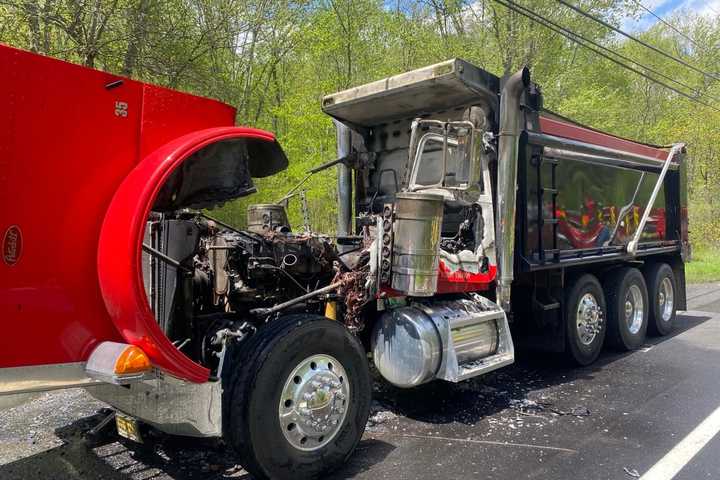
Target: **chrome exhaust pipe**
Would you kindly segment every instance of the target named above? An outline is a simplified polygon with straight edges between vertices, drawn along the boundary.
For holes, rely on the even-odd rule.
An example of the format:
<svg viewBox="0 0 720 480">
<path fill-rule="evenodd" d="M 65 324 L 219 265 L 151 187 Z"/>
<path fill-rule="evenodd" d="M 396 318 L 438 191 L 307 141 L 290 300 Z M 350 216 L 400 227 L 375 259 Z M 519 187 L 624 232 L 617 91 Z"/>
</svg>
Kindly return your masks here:
<svg viewBox="0 0 720 480">
<path fill-rule="evenodd" d="M 509 77 L 502 90 L 500 101 L 500 122 L 498 162 L 496 237 L 499 276 L 496 289 L 497 302 L 506 312 L 510 310 L 510 300 L 511 286 L 513 279 L 516 205 L 517 171 L 519 147 L 519 137 L 524 128 L 523 122 L 524 116 L 520 106 L 523 93 L 530 83 L 530 70 L 526 67 Z"/>
<path fill-rule="evenodd" d="M 340 162 L 337 166 L 338 213 L 337 226 L 337 235 L 352 235 L 352 175 L 350 167 Z M 349 128 L 338 120 L 334 120 L 336 129 L 337 151 L 337 158 L 342 158 L 350 155 L 351 145 L 351 133 Z"/>
</svg>

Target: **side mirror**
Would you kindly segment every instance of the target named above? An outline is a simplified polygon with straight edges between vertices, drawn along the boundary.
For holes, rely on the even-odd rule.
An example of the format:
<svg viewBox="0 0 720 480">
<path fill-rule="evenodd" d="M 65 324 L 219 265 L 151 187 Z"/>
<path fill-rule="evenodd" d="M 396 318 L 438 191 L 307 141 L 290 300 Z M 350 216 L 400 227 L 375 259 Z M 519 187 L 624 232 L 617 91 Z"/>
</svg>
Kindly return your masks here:
<svg viewBox="0 0 720 480">
<path fill-rule="evenodd" d="M 454 190 L 467 190 L 479 184 L 481 178 L 480 153 L 482 133 L 476 130 L 470 121 L 447 122 L 418 119 L 413 122 L 409 150 L 409 168 L 408 191 L 414 191 L 435 188 Z"/>
</svg>

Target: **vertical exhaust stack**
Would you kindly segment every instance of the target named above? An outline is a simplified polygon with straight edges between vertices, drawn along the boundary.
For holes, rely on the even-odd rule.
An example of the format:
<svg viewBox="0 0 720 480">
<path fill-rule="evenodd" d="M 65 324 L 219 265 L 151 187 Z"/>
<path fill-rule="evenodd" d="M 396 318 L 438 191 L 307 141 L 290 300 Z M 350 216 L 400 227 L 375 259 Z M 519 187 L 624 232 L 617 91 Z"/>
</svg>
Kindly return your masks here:
<svg viewBox="0 0 720 480">
<path fill-rule="evenodd" d="M 500 122 L 498 164 L 497 221 L 496 229 L 497 243 L 498 265 L 500 272 L 496 291 L 497 301 L 506 312 L 510 310 L 510 295 L 513 278 L 515 233 L 517 171 L 519 147 L 519 137 L 524 127 L 523 122 L 524 116 L 522 111 L 521 102 L 524 91 L 530 85 L 530 74 L 529 69 L 525 67 L 510 77 L 502 88 L 500 103 Z"/>
<path fill-rule="evenodd" d="M 340 162 L 337 166 L 338 209 L 337 235 L 342 236 L 352 234 L 352 181 L 351 168 Z M 349 128 L 344 124 L 334 119 L 336 130 L 337 152 L 337 158 L 342 158 L 350 155 L 351 143 L 351 133 Z"/>
</svg>

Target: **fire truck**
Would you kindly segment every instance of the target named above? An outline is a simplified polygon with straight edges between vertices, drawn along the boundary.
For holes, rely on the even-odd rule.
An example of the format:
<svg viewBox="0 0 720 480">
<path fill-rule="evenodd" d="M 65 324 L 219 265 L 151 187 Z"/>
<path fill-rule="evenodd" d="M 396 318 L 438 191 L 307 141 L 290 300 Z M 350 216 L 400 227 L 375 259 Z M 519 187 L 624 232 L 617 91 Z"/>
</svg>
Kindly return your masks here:
<svg viewBox="0 0 720 480">
<path fill-rule="evenodd" d="M 237 450 L 241 464 L 257 478 L 317 477 L 344 463 L 362 437 L 371 406 L 371 364 L 381 379 L 403 389 L 434 381 L 461 382 L 513 363 L 517 346 L 556 352 L 581 367 L 593 363 L 604 347 L 630 351 L 643 345 L 646 335 L 670 334 L 677 310 L 686 308 L 684 263 L 689 256 L 684 145 L 651 146 L 604 133 L 548 111 L 528 68 L 502 79 L 457 58 L 323 97 L 322 109 L 337 125 L 337 157 L 310 170 L 303 181 L 275 203 L 249 205 L 243 229 L 218 220 L 215 208 L 258 191 L 253 179 L 282 174 L 289 162 L 273 133 L 235 125 L 235 109 L 221 103 L 2 46 L 0 52 L 5 109 L 0 118 L 0 230 L 3 260 L 0 264 L 0 394 L 80 387 L 113 407 L 119 434 L 140 442 L 145 425 L 176 436 L 223 437 Z M 288 202 L 304 202 L 304 192 L 327 167 L 337 170 L 337 232 L 315 232 L 306 206 L 303 225 L 291 225 L 287 213 Z"/>
</svg>

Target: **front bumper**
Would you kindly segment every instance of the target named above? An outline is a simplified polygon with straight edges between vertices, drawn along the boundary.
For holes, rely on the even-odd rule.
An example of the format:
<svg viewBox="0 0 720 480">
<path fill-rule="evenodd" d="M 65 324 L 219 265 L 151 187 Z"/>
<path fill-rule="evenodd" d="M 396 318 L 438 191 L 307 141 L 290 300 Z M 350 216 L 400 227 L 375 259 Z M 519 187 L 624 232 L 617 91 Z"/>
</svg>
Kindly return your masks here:
<svg viewBox="0 0 720 480">
<path fill-rule="evenodd" d="M 222 407 L 221 398 L 222 390 L 220 382 L 191 383 L 171 376 L 159 374 L 157 378 L 142 381 L 128 385 L 116 385 L 105 383 L 85 388 L 93 397 L 110 405 L 120 411 L 169 434 L 199 437 L 218 437 L 222 435 Z"/>
</svg>

